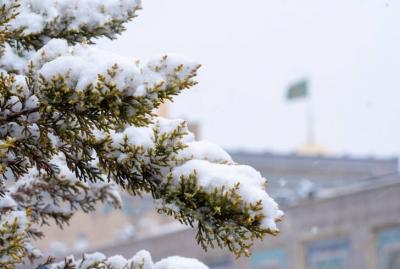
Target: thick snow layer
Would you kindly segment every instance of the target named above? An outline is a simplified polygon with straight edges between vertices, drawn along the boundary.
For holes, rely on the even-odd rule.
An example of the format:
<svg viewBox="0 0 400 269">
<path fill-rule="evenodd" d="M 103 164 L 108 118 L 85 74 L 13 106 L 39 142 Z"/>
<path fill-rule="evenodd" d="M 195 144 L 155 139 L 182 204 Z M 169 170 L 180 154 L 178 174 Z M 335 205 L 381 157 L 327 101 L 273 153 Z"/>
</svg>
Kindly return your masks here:
<svg viewBox="0 0 400 269">
<path fill-rule="evenodd" d="M 3 53 L 0 58 L 0 67 L 6 70 L 17 72 L 22 72 L 27 64 L 27 60 L 33 52 L 31 51 L 24 51 L 22 55 L 19 55 L 14 48 L 10 47 L 8 43 L 4 44 L 4 48 Z"/>
<path fill-rule="evenodd" d="M 131 258 L 127 259 L 122 256 L 118 255 L 107 258 L 101 253 L 97 252 L 92 254 L 85 254 L 84 259 L 79 260 L 75 261 L 73 257 L 69 257 L 74 263 L 77 269 L 86 269 L 97 262 L 101 262 L 108 265 L 111 269 L 137 268 L 148 269 L 208 269 L 208 267 L 203 264 L 195 259 L 184 258 L 176 256 L 170 257 L 162 260 L 156 263 L 153 263 L 151 256 L 149 252 L 145 250 L 142 250 L 137 253 Z M 50 268 L 54 269 L 63 268 L 65 262 L 61 262 L 57 264 L 55 264 Z"/>
<path fill-rule="evenodd" d="M 209 160 L 210 162 L 223 163 L 233 163 L 232 158 L 219 146 L 215 144 L 208 141 L 194 141 L 186 143 L 187 147 L 179 154 L 180 157 L 190 159 Z"/>
<path fill-rule="evenodd" d="M 72 47 L 68 47 L 67 41 L 59 39 L 53 39 L 31 57 L 30 61 L 45 79 L 49 80 L 58 75 L 68 77 L 67 81 L 70 87 L 74 87 L 78 91 L 84 91 L 90 84 L 95 85 L 98 81 L 98 74 L 104 75 L 107 81 L 111 81 L 127 96 L 144 96 L 147 92 L 147 88 L 152 88 L 160 84 L 160 88 L 166 88 L 170 82 L 174 82 L 185 79 L 198 67 L 197 63 L 185 60 L 178 56 L 169 55 L 151 59 L 148 64 L 142 65 L 138 63 L 110 52 L 80 44 Z M 113 78 L 107 72 L 116 65 L 117 68 Z M 183 67 L 177 70 L 178 65 Z"/>
<path fill-rule="evenodd" d="M 104 254 L 97 252 L 90 254 L 85 254 L 85 258 L 79 263 L 80 266 L 78 267 L 84 269 L 88 268 L 96 262 L 105 260 L 106 258 Z"/>
<path fill-rule="evenodd" d="M 154 131 L 157 130 L 159 135 L 164 134 L 169 134 L 175 130 L 179 126 L 185 122 L 182 120 L 171 120 L 158 117 L 153 120 L 153 123 L 145 127 L 128 126 L 123 130 L 119 132 L 111 132 L 112 146 L 115 149 L 119 149 L 120 145 L 124 144 L 125 140 L 131 145 L 141 147 L 146 150 L 150 149 L 155 147 L 155 140 Z M 118 159 L 122 160 L 127 157 L 124 153 L 114 150 L 110 156 L 118 157 Z M 97 130 L 96 133 L 97 138 L 101 138 L 107 135 Z M 188 130 L 186 136 L 191 137 L 193 136 Z M 190 155 L 190 152 L 185 154 Z"/>
<path fill-rule="evenodd" d="M 155 264 L 154 269 L 207 269 L 209 268 L 202 263 L 195 259 L 179 257 L 180 256 L 174 256 L 163 259 Z"/>
<path fill-rule="evenodd" d="M 262 223 L 262 227 L 277 231 L 276 221 L 283 216 L 283 212 L 279 210 L 278 205 L 267 193 L 265 190 L 266 180 L 261 175 L 261 174 L 251 167 L 244 165 L 230 165 L 214 163 L 206 160 L 191 160 L 176 168 L 172 172 L 176 181 L 179 181 L 181 176 L 196 172 L 199 185 L 203 186 L 207 190 L 211 191 L 216 188 L 232 188 L 239 182 L 239 192 L 245 202 L 251 203 L 262 202 L 263 212 L 265 217 Z"/>
<path fill-rule="evenodd" d="M 112 133 L 112 142 L 113 140 L 112 146 L 116 148 L 117 147 L 125 142 L 125 139 L 127 139 L 127 142 L 132 145 L 142 146 L 144 149 L 148 149 L 154 146 L 153 131 L 151 127 L 140 127 L 128 126 L 124 131 L 120 132 Z"/>
<path fill-rule="evenodd" d="M 138 252 L 128 261 L 128 263 L 139 264 L 143 266 L 143 269 L 154 269 L 154 265 L 153 261 L 149 252 L 145 250 L 142 250 Z"/>
<path fill-rule="evenodd" d="M 141 7 L 140 0 L 87 0 L 83 1 L 79 0 L 20 0 L 19 14 L 16 19 L 11 22 L 11 29 L 23 29 L 23 33 L 26 35 L 34 33 L 41 33 L 47 27 L 56 30 L 52 32 L 60 32 L 63 30 L 77 30 L 83 27 L 92 30 L 99 26 L 103 26 L 110 23 L 114 20 L 125 21 L 134 14 L 135 11 Z M 15 0 L 0 0 L 1 5 L 6 4 L 9 6 Z"/>
<path fill-rule="evenodd" d="M 263 209 L 262 210 L 264 217 L 262 224 L 263 228 L 269 229 L 273 231 L 278 231 L 276 222 L 283 217 L 283 213 L 279 208 L 277 203 L 270 197 L 266 191 L 266 179 L 257 171 L 250 166 L 242 165 L 236 165 L 228 154 L 220 147 L 208 141 L 194 141 L 191 133 L 186 128 L 187 135 L 180 139 L 188 146 L 176 155 L 182 164 L 172 169 L 172 173 L 177 183 L 180 180 L 182 175 L 188 175 L 196 171 L 199 186 L 203 186 L 205 190 L 212 191 L 216 188 L 223 188 L 227 189 L 234 188 L 237 183 L 240 183 L 238 191 L 245 203 L 254 203 L 261 201 Z M 125 129 L 123 132 L 112 134 L 113 144 L 115 148 L 113 155 L 122 161 L 128 156 L 119 151 L 117 146 L 123 142 L 125 137 L 135 146 L 141 146 L 145 149 L 150 149 L 155 146 L 154 141 L 153 129 L 157 129 L 160 134 L 173 132 L 176 128 L 182 124 L 182 120 L 171 120 L 160 118 L 155 118 L 154 123 L 146 127 L 137 127 L 131 126 Z M 166 171 L 166 176 L 169 171 Z"/>
<path fill-rule="evenodd" d="M 7 194 L 2 197 L 0 197 L 0 212 L 3 209 L 9 209 L 16 208 L 17 206 L 17 204 L 13 198 L 8 194 Z"/>
</svg>

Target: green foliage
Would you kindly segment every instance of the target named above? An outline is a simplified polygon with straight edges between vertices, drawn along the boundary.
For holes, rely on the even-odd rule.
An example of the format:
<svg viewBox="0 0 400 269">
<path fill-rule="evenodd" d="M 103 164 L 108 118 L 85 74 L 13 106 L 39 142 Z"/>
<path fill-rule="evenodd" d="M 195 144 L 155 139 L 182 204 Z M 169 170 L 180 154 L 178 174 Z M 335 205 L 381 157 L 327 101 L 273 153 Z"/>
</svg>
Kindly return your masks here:
<svg viewBox="0 0 400 269">
<path fill-rule="evenodd" d="M 200 65 L 191 66 L 177 65 L 170 71 L 167 56 L 147 68 L 154 72 L 164 77 L 159 83 L 142 83 L 147 86 L 143 95 L 128 94 L 129 89 L 119 87 L 115 79 L 124 72 L 117 62 L 83 89 L 79 89 L 71 73 L 54 75 L 50 79 L 39 73 L 37 64 L 31 61 L 24 72 L 8 69 L 0 73 L 0 198 L 8 195 L 17 204 L 5 209 L 0 208 L 0 214 L 5 215 L 9 211 L 28 211 L 28 224 L 22 228 L 18 221 L 0 221 L 0 268 L 9 269 L 22 262 L 24 257 L 35 258 L 29 250 L 30 239 L 43 237 L 41 231 L 35 230 L 31 224 L 48 225 L 51 219 L 62 228 L 77 210 L 88 212 L 93 211 L 97 202 L 110 202 L 117 208 L 121 206 L 112 185 L 106 183 L 113 182 L 132 195 L 149 194 L 162 205 L 157 211 L 171 216 L 183 223 L 197 229 L 196 241 L 206 250 L 215 247 L 226 247 L 237 256 L 248 255 L 253 241 L 262 238 L 267 234 L 276 234 L 275 230 L 262 228 L 263 215 L 261 202 L 248 203 L 239 194 L 239 183 L 233 188 L 220 187 L 208 191 L 199 185 L 196 171 L 187 176 L 181 176 L 179 180 L 174 179 L 171 171 L 189 160 L 178 156 L 187 146 L 183 140 L 188 134 L 186 123 L 182 122 L 166 132 L 156 120 L 154 111 L 163 103 L 196 84 L 195 77 Z M 137 9 L 131 10 L 126 20 L 111 20 L 104 24 L 93 27 L 83 25 L 74 30 L 66 30 L 71 22 L 57 18 L 46 26 L 43 32 L 26 35 L 21 28 L 10 32 L 7 24 L 17 15 L 18 3 L 11 6 L 0 6 L 0 46 L 9 45 L 17 55 L 27 51 L 35 52 L 42 47 L 49 38 L 64 38 L 71 45 L 82 42 L 91 44 L 95 38 L 104 36 L 112 38 L 124 30 L 124 23 L 134 17 Z M 129 128 L 152 127 L 150 147 L 134 143 L 128 134 Z M 73 259 L 66 258 L 62 269 L 79 269 Z M 99 261 L 88 267 L 94 269 L 111 268 L 106 261 Z M 3 182 L 8 180 L 15 187 L 10 191 Z M 116 142 L 115 135 L 124 134 L 123 140 Z M 141 265 L 133 264 L 128 269 L 139 269 Z M 56 164 L 59 158 L 66 168 Z M 44 51 L 41 60 L 47 58 Z"/>
<path fill-rule="evenodd" d="M 9 30 L 8 27 L 8 23 L 18 15 L 17 11 L 19 6 L 18 1 L 15 1 L 11 6 L 7 6 L 6 4 L 1 5 L 0 8 L 0 46 L 3 47 L 5 42 L 11 41 L 12 39 L 16 34 L 20 34 L 20 32 L 14 32 Z M 2 50 L 0 50 L 0 55 L 2 54 Z"/>
<path fill-rule="evenodd" d="M 196 240 L 201 245 L 204 250 L 218 246 L 222 248 L 226 247 L 238 257 L 250 254 L 249 250 L 255 238 L 260 239 L 267 234 L 275 234 L 273 230 L 263 229 L 260 226 L 261 222 L 264 217 L 261 211 L 262 207 L 260 202 L 253 204 L 246 203 L 238 193 L 239 183 L 232 189 L 216 188 L 211 192 L 206 190 L 197 184 L 197 176 L 195 171 L 188 176 L 181 176 L 178 186 L 175 186 L 171 177 L 161 186 L 159 196 L 167 204 L 173 204 L 173 207 L 163 207 L 158 211 L 174 217 L 182 223 L 197 228 Z"/>
<path fill-rule="evenodd" d="M 57 17 L 47 23 L 43 31 L 36 33 L 31 33 L 27 34 L 23 33 L 23 29 L 19 29 L 13 33 L 13 38 L 14 42 L 10 44 L 17 48 L 26 49 L 33 49 L 37 50 L 41 48 L 49 38 L 61 38 L 67 40 L 72 45 L 83 42 L 90 44 L 94 44 L 94 40 L 103 37 L 111 39 L 115 39 L 117 35 L 125 31 L 125 24 L 137 16 L 136 12 L 141 9 L 139 5 L 135 9 L 129 10 L 127 18 L 124 20 L 112 18 L 108 21 L 99 25 L 93 25 L 84 24 L 77 27 L 70 27 L 74 18 L 63 18 Z M 3 23 L 0 25 L 6 24 L 18 14 L 17 12 L 19 5 L 17 0 L 16 0 L 10 8 L 3 4 L 4 13 L 0 9 L 0 15 L 4 16 Z"/>
<path fill-rule="evenodd" d="M 16 265 L 22 262 L 24 258 L 28 255 L 26 248 L 25 242 L 25 238 L 27 235 L 30 224 L 21 223 L 21 219 L 17 217 L 9 218 L 4 221 L 8 214 L 4 214 L 0 216 L 0 223 L 3 223 L 0 227 L 0 268 L 9 269 L 15 268 Z"/>
</svg>

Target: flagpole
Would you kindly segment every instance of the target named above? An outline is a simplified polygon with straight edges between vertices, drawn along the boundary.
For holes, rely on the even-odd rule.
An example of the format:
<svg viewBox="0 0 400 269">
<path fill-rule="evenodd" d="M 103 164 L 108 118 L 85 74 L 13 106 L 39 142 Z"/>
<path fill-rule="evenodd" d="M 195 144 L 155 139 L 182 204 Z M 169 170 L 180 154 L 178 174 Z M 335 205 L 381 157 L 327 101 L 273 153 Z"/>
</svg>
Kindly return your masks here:
<svg viewBox="0 0 400 269">
<path fill-rule="evenodd" d="M 309 80 L 305 78 L 305 79 L 299 81 L 289 86 L 286 96 L 287 100 L 292 100 L 300 98 L 304 98 L 305 104 L 306 127 L 305 134 L 306 136 L 305 141 L 306 145 L 315 145 L 315 126 L 314 111 L 312 99 L 309 88 Z"/>
<path fill-rule="evenodd" d="M 306 141 L 308 145 L 314 145 L 315 143 L 315 128 L 314 123 L 315 121 L 314 116 L 314 112 L 312 100 L 311 96 L 310 96 L 308 101 L 307 108 L 307 141 Z"/>
</svg>

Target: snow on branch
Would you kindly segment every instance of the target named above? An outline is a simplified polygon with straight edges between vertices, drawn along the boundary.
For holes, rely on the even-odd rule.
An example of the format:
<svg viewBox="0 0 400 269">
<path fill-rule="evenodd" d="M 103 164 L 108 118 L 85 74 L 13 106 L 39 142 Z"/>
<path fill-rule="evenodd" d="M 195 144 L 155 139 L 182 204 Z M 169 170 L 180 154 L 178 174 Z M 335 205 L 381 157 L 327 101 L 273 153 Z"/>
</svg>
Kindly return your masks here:
<svg viewBox="0 0 400 269">
<path fill-rule="evenodd" d="M 237 256 L 248 255 L 255 239 L 262 239 L 266 234 L 277 235 L 277 224 L 284 214 L 266 192 L 266 180 L 251 167 L 236 164 L 226 152 L 218 146 L 207 141 L 196 141 L 183 120 L 168 120 L 155 116 L 154 111 L 164 102 L 196 84 L 195 77 L 200 65 L 175 55 L 164 55 L 143 63 L 89 46 L 93 39 L 102 36 L 113 37 L 124 29 L 123 24 L 133 18 L 141 3 L 134 0 L 24 0 L 18 1 L 0 0 L 0 258 L 0 267 L 9 269 L 18 264 L 39 258 L 41 253 L 33 246 L 33 241 L 45 236 L 37 227 L 53 220 L 62 228 L 77 211 L 89 212 L 96 209 L 96 203 L 108 202 L 118 209 L 121 204 L 119 190 L 125 191 L 132 195 L 151 194 L 157 205 L 158 212 L 166 214 L 197 230 L 196 241 L 206 250 L 215 246 L 226 247 Z M 148 252 L 140 252 L 128 261 L 120 256 L 107 258 L 101 254 L 85 255 L 77 261 L 70 257 L 57 264 L 46 263 L 52 268 L 130 268 L 165 269 L 208 268 L 194 260 L 172 257 L 153 264 Z"/>
<path fill-rule="evenodd" d="M 221 248 L 226 246 L 237 255 L 247 254 L 254 238 L 261 238 L 267 233 L 275 235 L 279 232 L 276 223 L 283 217 L 283 213 L 275 202 L 266 192 L 266 181 L 259 172 L 248 166 L 235 164 L 227 153 L 218 146 L 206 141 L 195 141 L 193 136 L 188 130 L 185 122 L 180 120 L 169 120 L 161 118 L 155 118 L 153 124 L 146 127 L 139 127 L 129 126 L 122 131 L 109 134 L 98 134 L 98 139 L 102 141 L 104 148 L 98 151 L 98 155 L 101 166 L 106 168 L 117 183 L 134 193 L 151 192 L 154 198 L 158 201 L 159 211 L 173 216 L 181 222 L 198 228 L 197 240 L 205 250 L 217 243 Z M 231 236 L 239 233 L 239 237 Z"/>
<path fill-rule="evenodd" d="M 141 2 L 138 0 L 87 0 L 83 1 L 77 0 L 21 0 L 17 1 L 13 0 L 1 0 L 0 5 L 10 9 L 15 3 L 19 4 L 17 17 L 8 24 L 11 31 L 20 32 L 18 41 L 27 46 L 33 46 L 38 49 L 41 46 L 50 38 L 65 38 L 71 43 L 81 42 L 86 40 L 90 42 L 94 38 L 105 36 L 109 38 L 114 38 L 125 29 L 124 24 L 136 16 L 136 12 L 141 8 Z"/>
<path fill-rule="evenodd" d="M 163 259 L 158 262 L 154 263 L 149 252 L 143 250 L 140 251 L 130 259 L 126 259 L 119 255 L 106 258 L 102 253 L 85 254 L 80 260 L 75 260 L 74 257 L 68 257 L 62 262 L 55 264 L 50 267 L 52 269 L 70 269 L 68 268 L 81 269 L 131 269 L 207 269 L 209 268 L 196 259 L 184 258 L 176 256 Z"/>
</svg>

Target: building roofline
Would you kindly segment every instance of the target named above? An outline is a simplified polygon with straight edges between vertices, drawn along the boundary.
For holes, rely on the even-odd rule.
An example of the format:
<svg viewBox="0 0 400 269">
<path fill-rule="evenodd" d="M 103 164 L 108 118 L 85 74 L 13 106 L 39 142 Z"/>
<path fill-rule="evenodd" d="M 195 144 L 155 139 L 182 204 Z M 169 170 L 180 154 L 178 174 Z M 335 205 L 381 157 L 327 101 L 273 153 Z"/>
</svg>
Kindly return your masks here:
<svg viewBox="0 0 400 269">
<path fill-rule="evenodd" d="M 331 192 L 331 194 L 326 194 L 322 196 L 318 196 L 314 198 L 308 199 L 303 199 L 299 200 L 292 204 L 283 207 L 284 210 L 287 209 L 295 208 L 322 202 L 328 202 L 334 200 L 341 199 L 347 196 L 350 196 L 356 194 L 360 194 L 369 192 L 374 191 L 378 189 L 383 189 L 397 185 L 400 185 L 400 176 L 396 175 L 387 179 L 374 182 L 368 181 L 370 182 L 360 183 L 338 189 Z"/>
<path fill-rule="evenodd" d="M 315 160 L 338 161 L 355 161 L 355 162 L 359 161 L 363 162 L 367 161 L 388 162 L 395 162 L 399 161 L 399 158 L 395 156 L 382 157 L 378 156 L 372 156 L 363 157 L 355 155 L 349 155 L 345 154 L 341 155 L 314 155 L 312 156 L 308 155 L 304 155 L 298 154 L 294 152 L 290 153 L 280 153 L 269 151 L 259 152 L 255 152 L 240 150 L 228 150 L 229 154 L 234 156 L 253 157 L 273 158 L 278 159 L 282 158 L 283 159 L 292 159 L 311 160 Z"/>
</svg>

